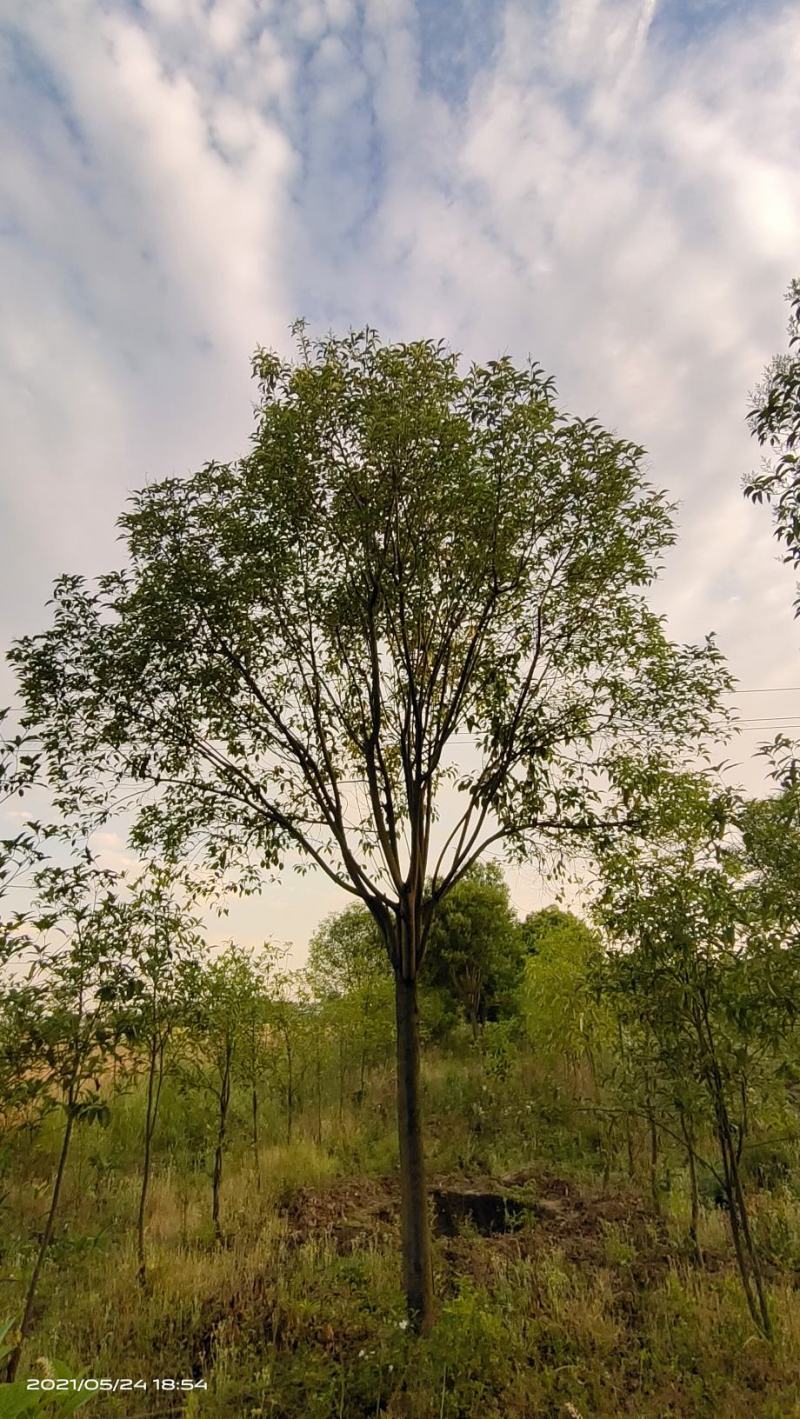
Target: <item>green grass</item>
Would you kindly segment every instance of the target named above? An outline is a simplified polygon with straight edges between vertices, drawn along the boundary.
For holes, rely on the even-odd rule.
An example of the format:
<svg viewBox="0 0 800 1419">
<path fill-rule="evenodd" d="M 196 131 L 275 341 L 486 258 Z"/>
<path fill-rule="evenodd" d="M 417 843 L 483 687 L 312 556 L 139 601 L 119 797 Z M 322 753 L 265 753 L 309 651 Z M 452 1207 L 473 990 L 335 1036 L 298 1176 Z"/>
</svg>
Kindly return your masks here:
<svg viewBox="0 0 800 1419">
<path fill-rule="evenodd" d="M 405 1323 L 393 1222 L 373 1207 L 396 1163 L 391 1077 L 377 1074 L 362 1108 L 327 1109 L 319 1146 L 316 1119 L 301 1112 L 290 1147 L 277 1103 L 265 1106 L 260 1192 L 247 1143 L 246 1098 L 237 1098 L 234 1139 L 223 1186 L 225 1245 L 215 1246 L 210 1229 L 209 1129 L 198 1102 L 167 1088 L 149 1208 L 149 1285 L 137 1286 L 134 1235 L 142 1099 L 136 1090 L 117 1103 L 109 1129 L 80 1128 L 56 1234 L 45 1268 L 33 1335 L 24 1352 L 23 1375 L 54 1355 L 76 1375 L 203 1380 L 208 1388 L 178 1395 L 150 1390 L 99 1398 L 80 1412 L 106 1419 L 160 1414 L 315 1419 L 384 1415 L 399 1419 L 557 1419 L 573 1410 L 584 1419 L 800 1419 L 800 1203 L 782 1166 L 769 1187 L 753 1188 L 753 1221 L 767 1262 L 776 1336 L 771 1344 L 756 1336 L 735 1278 L 724 1213 L 710 1204 L 702 1208 L 701 1240 L 709 1265 L 697 1270 L 687 1247 L 688 1186 L 678 1158 L 669 1158 L 661 1217 L 645 1202 L 644 1139 L 636 1139 L 641 1178 L 614 1171 L 604 1191 L 601 1131 L 591 1117 L 571 1107 L 568 1080 L 555 1083 L 529 1066 L 507 1082 L 490 1079 L 470 1059 L 429 1060 L 426 1077 L 431 1174 L 483 1180 L 535 1164 L 539 1171 L 525 1186 L 533 1198 L 550 1190 L 552 1214 L 502 1236 L 484 1237 L 471 1230 L 434 1242 L 438 1321 L 429 1339 L 413 1337 Z M 46 1186 L 58 1141 L 54 1119 L 39 1140 L 21 1138 L 5 1168 L 2 1255 L 3 1304 L 10 1315 L 17 1304 L 48 1194 Z"/>
</svg>

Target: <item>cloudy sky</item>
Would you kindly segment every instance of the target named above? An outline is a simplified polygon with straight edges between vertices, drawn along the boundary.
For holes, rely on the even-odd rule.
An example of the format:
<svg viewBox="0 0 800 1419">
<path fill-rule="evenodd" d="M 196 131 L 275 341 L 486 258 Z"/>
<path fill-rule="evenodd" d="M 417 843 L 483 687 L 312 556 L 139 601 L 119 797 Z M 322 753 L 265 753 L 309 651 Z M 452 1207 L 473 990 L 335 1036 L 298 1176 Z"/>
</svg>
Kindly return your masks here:
<svg viewBox="0 0 800 1419">
<path fill-rule="evenodd" d="M 388 338 L 442 336 L 469 358 L 533 355 L 557 380 L 562 402 L 648 447 L 651 478 L 678 498 L 680 539 L 656 597 L 676 637 L 694 639 L 714 628 L 744 690 L 800 685 L 800 630 L 791 617 L 792 577 L 778 562 L 767 514 L 743 502 L 739 479 L 758 460 L 744 424 L 748 396 L 771 353 L 785 347 L 785 288 L 800 268 L 800 7 L 765 0 L 203 0 L 4 0 L 0 17 L 0 578 L 0 639 L 40 627 L 50 582 L 61 570 L 99 572 L 118 561 L 114 520 L 130 487 L 245 451 L 251 423 L 250 353 L 260 343 L 288 350 L 291 318 L 302 313 L 318 331 L 370 323 Z M 325 883 L 291 878 L 231 918 L 249 940 L 269 933 L 302 946 L 320 913 L 340 903 Z M 744 694 L 736 702 L 747 718 L 800 719 L 800 692 Z M 531 872 L 512 878 L 519 906 L 539 905 L 543 893 Z M 765 736 L 755 724 L 740 739 L 742 758 Z M 121 860 L 122 842 L 109 833 L 103 845 L 109 861 Z"/>
</svg>

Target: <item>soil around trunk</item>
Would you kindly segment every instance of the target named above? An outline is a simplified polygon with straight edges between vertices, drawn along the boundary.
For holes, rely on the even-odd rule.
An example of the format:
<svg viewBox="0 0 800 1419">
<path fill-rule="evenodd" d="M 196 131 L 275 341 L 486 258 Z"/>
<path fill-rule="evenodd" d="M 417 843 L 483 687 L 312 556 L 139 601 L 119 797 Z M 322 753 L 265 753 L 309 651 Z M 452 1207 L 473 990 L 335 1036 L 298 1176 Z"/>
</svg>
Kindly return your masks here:
<svg viewBox="0 0 800 1419">
<path fill-rule="evenodd" d="M 448 1245 L 468 1244 L 471 1237 L 484 1240 L 497 1248 L 511 1248 L 521 1255 L 534 1255 L 545 1245 L 558 1247 L 569 1260 L 591 1263 L 605 1259 L 609 1230 L 625 1232 L 638 1253 L 658 1269 L 668 1266 L 668 1247 L 663 1222 L 637 1193 L 610 1195 L 537 1170 L 525 1170 L 500 1177 L 434 1176 L 428 1190 L 435 1234 Z M 321 1188 L 300 1187 L 281 1205 L 290 1244 L 300 1245 L 312 1238 L 329 1243 L 337 1252 L 346 1253 L 362 1246 L 368 1240 L 396 1243 L 399 1233 L 399 1183 L 393 1176 L 343 1178 Z"/>
</svg>

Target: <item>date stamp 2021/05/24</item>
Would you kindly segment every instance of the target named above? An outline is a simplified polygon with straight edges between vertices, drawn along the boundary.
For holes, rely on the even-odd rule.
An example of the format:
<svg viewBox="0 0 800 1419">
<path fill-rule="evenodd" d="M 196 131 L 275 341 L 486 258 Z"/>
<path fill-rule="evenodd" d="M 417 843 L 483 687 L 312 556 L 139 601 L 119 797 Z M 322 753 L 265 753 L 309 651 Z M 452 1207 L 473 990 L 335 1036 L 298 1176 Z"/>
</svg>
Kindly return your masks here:
<svg viewBox="0 0 800 1419">
<path fill-rule="evenodd" d="M 207 1381 L 203 1379 L 160 1377 L 148 1379 L 119 1378 L 82 1376 L 84 1377 L 57 1378 L 49 1377 L 27 1379 L 26 1390 L 43 1392 L 72 1391 L 86 1393 L 111 1393 L 132 1391 L 153 1390 L 163 1392 L 182 1392 L 207 1389 Z"/>
</svg>

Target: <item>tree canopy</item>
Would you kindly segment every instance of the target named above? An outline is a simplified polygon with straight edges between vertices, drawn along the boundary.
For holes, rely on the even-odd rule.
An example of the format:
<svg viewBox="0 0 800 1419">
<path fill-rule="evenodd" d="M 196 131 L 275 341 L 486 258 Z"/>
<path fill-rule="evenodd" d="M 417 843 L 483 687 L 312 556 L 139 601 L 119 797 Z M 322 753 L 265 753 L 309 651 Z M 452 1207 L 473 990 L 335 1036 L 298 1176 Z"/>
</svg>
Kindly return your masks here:
<svg viewBox="0 0 800 1419">
<path fill-rule="evenodd" d="M 432 341 L 385 347 L 371 331 L 311 344 L 302 332 L 295 364 L 261 351 L 254 362 L 260 400 L 251 452 L 233 464 L 210 463 L 192 477 L 153 483 L 134 495 L 121 523 L 129 566 L 90 585 L 76 575 L 56 583 L 52 628 L 18 642 L 12 654 L 60 796 L 74 807 L 107 788 L 143 789 L 136 841 L 178 854 L 202 845 L 214 867 L 274 868 L 292 846 L 384 919 L 411 884 L 420 889 L 431 849 L 440 788 L 453 779 L 463 802 L 430 875 L 433 904 L 491 840 L 524 854 L 549 834 L 590 828 L 604 816 L 601 787 L 615 784 L 620 760 L 644 742 L 694 740 L 707 729 L 724 676 L 714 645 L 675 647 L 643 597 L 673 536 L 668 502 L 642 477 L 642 450 L 588 420 L 568 420 L 556 408 L 552 382 L 534 365 L 518 371 L 507 358 L 460 373 L 456 356 Z M 473 767 L 455 766 L 447 750 L 466 733 L 479 750 Z"/>
</svg>

